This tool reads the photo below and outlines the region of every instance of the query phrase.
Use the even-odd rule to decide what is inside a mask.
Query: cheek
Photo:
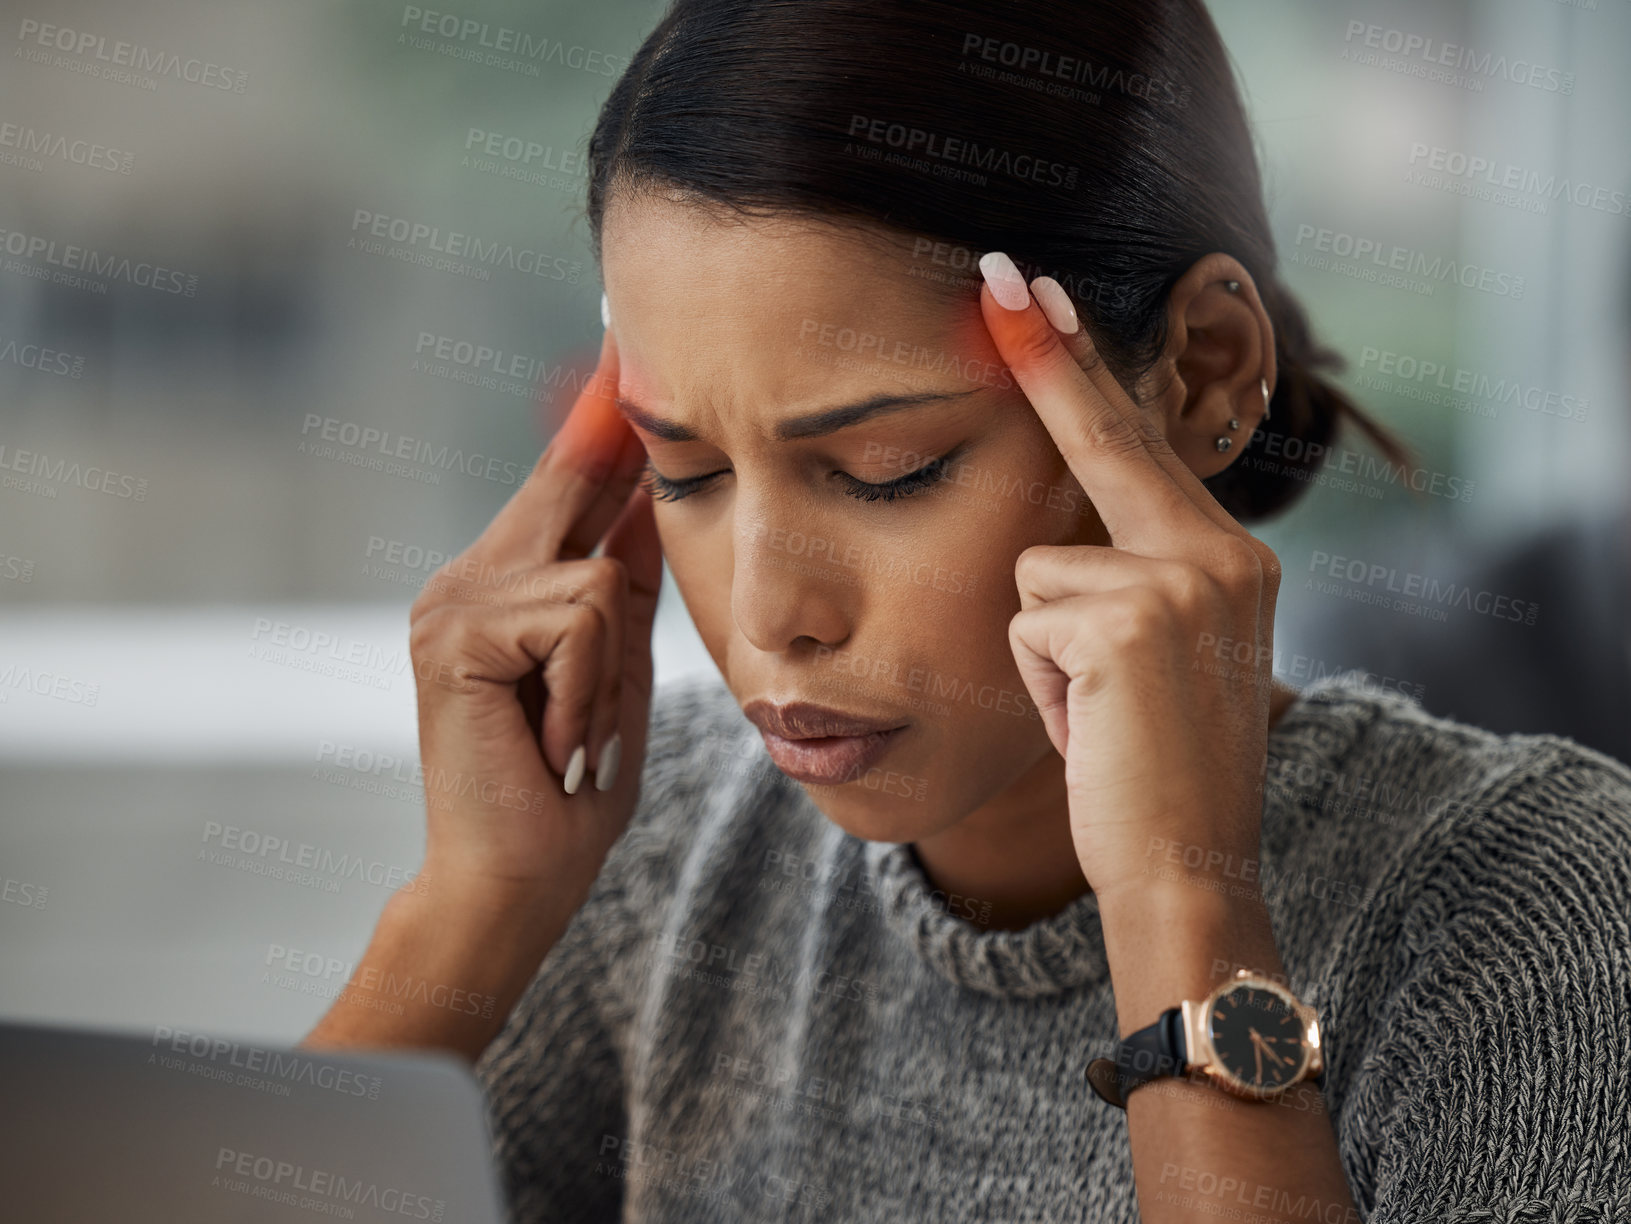
[[[684,524],[678,516],[671,518],[661,502],[654,507],[654,516],[666,566],[704,644],[723,672],[723,647],[729,631],[732,569],[729,549],[706,533],[700,533]]]

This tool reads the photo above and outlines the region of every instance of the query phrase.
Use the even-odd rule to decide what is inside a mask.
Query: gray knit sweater
[[[1083,1076],[1090,1059],[1111,1053],[1118,1029],[1095,896],[1017,932],[982,928],[979,901],[932,894],[907,845],[858,840],[829,822],[773,764],[727,689],[711,675],[657,689],[639,807],[581,909],[477,1067],[514,1221],[1124,1222],[1138,1220],[1125,1113],[1097,1099]],[[1500,736],[1426,714],[1415,701],[1344,674],[1310,684],[1271,732],[1258,877],[1291,987],[1318,1010],[1326,1045],[1326,1096],[1359,1218],[1377,1224],[1631,1222],[1631,769],[1559,736]],[[1264,1185],[1233,1188],[1241,1222],[1269,1208],[1309,1222],[1354,1219]],[[1179,1164],[1161,1173],[1162,1192],[1183,1196],[1229,1173]]]

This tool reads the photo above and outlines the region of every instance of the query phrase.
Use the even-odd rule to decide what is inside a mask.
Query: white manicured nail
[[[1031,298],[1026,282],[1009,256],[1000,251],[991,251],[981,256],[978,262],[982,273],[999,305],[1011,311],[1022,311],[1029,305]]]
[[[571,795],[576,793],[585,772],[586,750],[584,746],[580,744],[574,751],[570,759],[563,782],[565,793]]]
[[[595,782],[597,791],[606,791],[614,784],[620,760],[621,750],[620,732],[615,732],[603,747],[596,771]]]
[[[600,302],[600,308],[603,328],[609,328],[610,324],[610,320],[609,303],[606,294],[602,292]]]
[[[1067,294],[1053,277],[1043,276],[1031,281],[1030,290],[1051,324],[1062,334],[1073,334],[1078,330],[1079,324],[1077,313]]]

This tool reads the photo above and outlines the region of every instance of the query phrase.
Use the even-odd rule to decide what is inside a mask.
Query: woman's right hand
[[[649,495],[637,485],[644,447],[615,407],[619,369],[614,337],[607,328],[596,370],[530,475],[475,542],[433,575],[410,609],[410,644],[417,685],[419,734],[428,822],[422,891],[561,905],[575,912],[634,811],[645,748],[653,677],[650,641],[663,564]],[[579,775],[573,795],[563,788],[571,773]]]

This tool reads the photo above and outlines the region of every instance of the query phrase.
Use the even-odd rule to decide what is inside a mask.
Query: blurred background
[[[417,867],[424,843],[406,609],[428,574],[471,541],[525,476],[593,366],[600,338],[599,283],[583,218],[586,137],[601,102],[664,6],[631,1],[492,0],[441,10],[378,0],[245,2],[0,2],[0,819],[0,1016],[75,1024],[170,1027],[263,1040],[298,1040],[344,980],[278,969],[304,954],[355,961],[389,892]],[[1631,549],[1623,477],[1631,452],[1631,7],[1622,0],[1333,3],[1322,0],[1212,0],[1255,120],[1284,271],[1326,342],[1350,359],[1342,384],[1417,450],[1419,468],[1390,472],[1358,434],[1340,440],[1305,498],[1281,520],[1252,527],[1284,561],[1275,670],[1297,686],[1354,666],[1455,716],[1504,730],[1557,731],[1631,758]],[[712,668],[670,581],[658,615],[657,680]],[[494,52],[522,33],[538,55]]]

